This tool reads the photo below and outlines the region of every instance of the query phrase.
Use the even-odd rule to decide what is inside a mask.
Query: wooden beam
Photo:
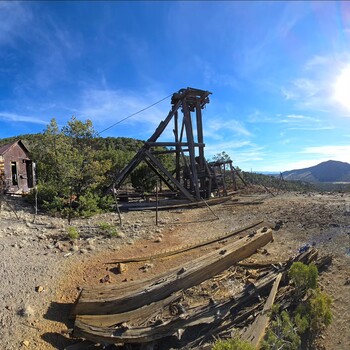
[[[237,322],[242,318],[238,311],[242,310],[245,305],[255,299],[255,295],[263,294],[266,289],[271,285],[276,277],[276,273],[272,272],[262,278],[256,284],[249,293],[245,290],[235,295],[235,297],[213,305],[196,307],[188,311],[186,317],[177,316],[170,320],[160,324],[147,327],[132,327],[125,324],[121,324],[111,327],[101,327],[91,324],[87,321],[90,316],[78,317],[75,323],[74,331],[74,335],[98,342],[104,342],[108,344],[129,343],[141,343],[150,342],[176,334],[178,329],[186,329],[197,326],[210,324],[211,329],[218,327],[225,321],[232,319]]]
[[[173,191],[175,190],[173,186],[158,170],[146,157],[144,160],[147,164],[162,181],[168,186],[171,191]]]
[[[187,146],[190,144],[187,142],[145,142],[145,146],[146,145],[150,147],[174,147],[178,146],[182,147]],[[193,143],[193,146],[196,147],[205,147],[205,144],[203,143]]]
[[[242,336],[243,339],[251,342],[253,346],[259,349],[259,345],[265,334],[265,331],[269,321],[269,311],[270,311],[275,299],[282,276],[282,273],[279,273],[276,278],[269,295],[264,306],[261,314],[257,317],[253,323]]]
[[[153,164],[157,167],[171,180],[181,193],[183,193],[184,196],[191,201],[195,200],[194,199],[192,195],[182,186],[180,182],[178,182],[166,168],[159,162],[157,158],[156,158],[148,151],[145,152],[146,155]]]
[[[188,144],[190,162],[190,166],[191,174],[190,178],[195,194],[195,198],[200,201],[200,196],[198,178],[196,166],[195,154],[195,150],[193,134],[193,130],[190,111],[189,111],[186,100],[184,99],[182,107],[183,107],[184,119],[185,126],[186,130],[186,136]]]
[[[176,293],[162,300],[144,306],[138,309],[122,313],[106,315],[77,315],[76,319],[84,323],[88,324],[92,326],[101,327],[109,327],[114,325],[120,323],[138,320],[139,322],[144,320],[148,318],[151,313],[157,312],[172,303],[182,298],[181,297],[180,293]]]
[[[83,289],[73,311],[73,314],[108,314],[124,312],[136,309],[148,303],[155,302],[167,297],[180,290],[185,289],[198,284],[208,279],[226,269],[233,264],[250,256],[273,239],[272,230],[270,228],[265,232],[259,231],[252,237],[246,237],[236,242],[227,245],[224,250],[215,251],[189,262],[182,267],[172,270],[168,275],[164,276],[158,281],[151,284],[147,287],[139,290],[136,289],[133,293],[120,293],[116,285],[89,288]]]

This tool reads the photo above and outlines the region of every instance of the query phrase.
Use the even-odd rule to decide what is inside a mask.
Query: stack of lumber
[[[255,340],[261,338],[268,321],[266,317],[267,311],[275,300],[291,300],[292,288],[286,282],[287,272],[293,261],[301,261],[307,263],[317,260],[317,251],[313,249],[280,264],[269,264],[259,270],[254,280],[246,278],[244,287],[233,295],[216,300],[209,296],[205,302],[199,305],[186,304],[186,293],[211,280],[219,281],[218,274],[223,275],[229,283],[241,267],[237,267],[238,262],[248,257],[273,240],[272,230],[265,227],[252,234],[205,255],[153,279],[131,282],[121,285],[97,286],[83,289],[74,307],[72,315],[75,319],[73,336],[97,343],[110,344],[140,344],[157,343],[160,348],[176,348],[193,349],[213,341],[214,337],[225,337],[233,327],[245,327],[252,324],[246,333],[246,339]],[[329,258],[317,261],[320,266],[329,263]],[[259,312],[263,315],[253,322]],[[265,305],[265,297],[269,295]]]

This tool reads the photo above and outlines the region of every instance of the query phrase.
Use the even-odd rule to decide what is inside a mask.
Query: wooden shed
[[[30,153],[28,149],[20,139],[12,143],[4,145],[0,147],[0,187],[7,193],[28,193],[35,185],[35,165],[31,158]]]

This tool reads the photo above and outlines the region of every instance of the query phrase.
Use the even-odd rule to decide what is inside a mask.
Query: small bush
[[[118,237],[119,235],[119,233],[117,229],[114,225],[104,222],[102,222],[98,224],[99,227],[103,233],[109,235],[111,237]]]
[[[315,334],[316,334],[325,326],[331,325],[332,317],[331,307],[332,301],[330,296],[323,292],[317,289],[311,291],[308,299],[298,305],[295,315],[295,321],[301,333],[303,333],[308,330]]]
[[[57,196],[53,196],[50,200],[44,200],[42,203],[42,208],[52,214],[56,214],[60,212],[64,209],[65,202],[63,198]]]
[[[36,188],[31,189],[31,190],[28,196],[26,196],[26,199],[29,203],[34,204],[36,195],[37,195],[37,201],[40,208],[45,202],[51,202],[53,198],[57,196],[58,195],[58,191],[56,190],[55,186],[49,184],[45,184],[39,183]]]
[[[67,234],[69,238],[73,240],[79,238],[79,233],[76,227],[70,226],[65,230],[67,230]]]
[[[318,271],[316,266],[314,264],[306,265],[300,262],[294,262],[291,267],[288,273],[289,278],[292,280],[297,288],[302,290],[309,289],[315,289],[317,286]]]
[[[86,194],[79,197],[79,212],[81,216],[86,217],[90,217],[94,215],[95,214],[101,213],[101,208],[100,210],[99,205],[100,197],[96,194],[89,192],[86,193]]]
[[[234,339],[223,340],[219,340],[215,342],[213,347],[212,350],[256,350],[256,349],[250,342],[242,340],[238,338],[232,338]]]
[[[279,306],[275,306],[272,317],[274,317],[266,333],[265,339],[262,343],[261,349],[266,350],[276,350],[280,349],[297,350],[300,348],[301,343],[301,339],[288,312],[283,310],[280,314],[278,310]]]

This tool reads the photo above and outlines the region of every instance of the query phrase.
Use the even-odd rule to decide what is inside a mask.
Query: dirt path
[[[267,246],[268,258],[278,258],[283,259],[296,252],[299,247],[305,244],[315,245],[322,252],[335,254],[335,261],[331,268],[321,279],[322,286],[333,298],[334,321],[320,340],[320,349],[350,349],[350,337],[348,329],[350,303],[349,299],[350,205],[350,198],[341,194],[325,195],[284,194],[279,196],[266,198],[261,205],[219,205],[212,208],[219,218],[218,221],[207,208],[160,212],[160,225],[155,227],[155,215],[152,211],[123,213],[123,226],[118,237],[108,237],[98,229],[100,222],[113,224],[117,222],[115,215],[107,213],[88,220],[79,220],[74,223],[82,236],[75,242],[66,241],[66,221],[40,216],[33,224],[33,216],[26,208],[18,211],[19,221],[5,206],[0,213],[0,247],[2,284],[0,305],[1,349],[63,349],[65,345],[73,343],[65,334],[72,325],[68,318],[71,307],[83,286],[103,283],[121,283],[125,280],[149,278],[191,259],[205,250],[183,254],[170,259],[128,264],[125,272],[117,274],[115,270],[115,259],[146,255],[167,251],[233,230],[261,219],[280,224],[281,229],[275,233],[275,241]],[[263,260],[267,256],[255,253],[254,258]],[[250,201],[258,198],[247,196],[243,200]]]

